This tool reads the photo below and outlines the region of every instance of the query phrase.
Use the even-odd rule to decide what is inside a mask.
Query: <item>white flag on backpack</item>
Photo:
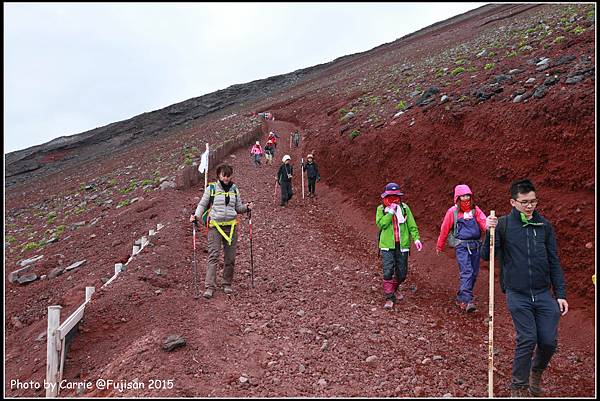
[[[205,152],[202,154],[201,159],[200,166],[199,164],[198,170],[200,173],[204,173],[209,170],[208,169],[208,163],[209,149],[209,145],[207,142]]]

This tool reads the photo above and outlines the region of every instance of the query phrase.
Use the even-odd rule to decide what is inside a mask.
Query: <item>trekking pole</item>
[[[253,256],[252,237],[252,227],[251,210],[248,210],[249,224],[250,247],[251,265],[251,283],[253,289],[254,287],[254,283],[253,264]]]
[[[303,157],[301,160],[301,165],[302,183],[302,196],[303,200],[305,198],[304,193],[304,166]]]
[[[493,399],[493,381],[494,351],[493,343],[494,327],[493,323],[494,313],[494,260],[495,254],[494,250],[495,238],[495,227],[490,227],[490,251],[489,274],[489,315],[488,319],[489,323],[488,344],[488,397]],[[490,217],[495,217],[495,211],[491,210],[490,213]]]
[[[274,185],[274,191],[273,198],[275,204],[276,202],[276,198],[277,190],[278,182],[276,181]]]
[[[199,298],[198,283],[198,275],[196,257],[196,228],[198,225],[197,220],[194,220],[193,223],[193,270],[194,278],[195,294],[194,298],[197,299]]]

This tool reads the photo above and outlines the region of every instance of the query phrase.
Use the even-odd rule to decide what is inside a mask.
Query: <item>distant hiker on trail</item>
[[[402,202],[401,196],[403,195],[398,184],[394,183],[387,183],[381,196],[383,204],[377,207],[376,216],[376,224],[379,229],[379,244],[382,260],[384,281],[383,282],[384,295],[387,300],[384,306],[385,309],[391,309],[397,300],[396,293],[401,283],[406,280],[408,269],[408,257],[412,238],[418,251],[422,249],[417,225],[410,209],[406,203]],[[399,299],[404,298],[399,292]]]
[[[296,130],[293,135],[293,143],[296,148],[299,146],[300,140],[300,133]]]
[[[471,189],[466,185],[457,185],[454,190],[454,205],[447,210],[441,226],[436,248],[438,254],[442,251],[450,233],[450,246],[454,247],[459,268],[460,287],[457,295],[456,302],[460,309],[469,313],[475,311],[476,307],[473,301],[473,291],[480,267],[481,234],[485,233],[486,225],[485,221],[486,216],[476,204]]]
[[[260,160],[264,152],[261,146],[259,141],[256,141],[255,145],[252,147],[250,152],[252,157],[253,157],[255,165],[257,167],[261,165],[261,161]]]
[[[293,194],[292,184],[293,172],[293,167],[290,163],[291,158],[289,155],[285,155],[282,159],[282,163],[278,171],[276,179],[281,188],[281,199],[280,206],[286,206],[288,201],[292,198]]]
[[[274,153],[274,148],[272,140],[268,140],[265,146],[264,151],[265,157],[269,165],[273,165],[272,164]]]
[[[566,315],[569,309],[566,297],[566,286],[562,269],[558,258],[555,232],[551,223],[535,211],[538,201],[535,188],[529,179],[512,182],[510,187],[512,211],[508,215],[497,218],[489,215],[486,220],[487,227],[495,227],[494,253],[500,256],[500,283],[502,291],[506,293],[507,305],[511,315],[516,332],[516,346],[512,369],[511,394],[514,397],[542,396],[541,378],[557,347],[558,324],[561,315]],[[484,260],[490,260],[490,235],[487,231],[481,254]]]
[[[267,140],[271,140],[271,141],[273,144],[273,150],[274,148],[273,156],[275,156],[275,152],[277,145],[277,138],[279,138],[279,135],[272,131],[270,131],[268,136]]]
[[[308,180],[308,192],[309,190],[308,197],[314,197],[315,193],[316,181],[320,180],[319,170],[317,165],[314,161],[313,155],[308,153],[307,158],[307,163],[301,167],[303,167],[303,172],[306,171]]]
[[[216,271],[219,264],[219,256],[222,242],[224,251],[223,289],[226,294],[231,294],[236,251],[237,235],[237,214],[245,213],[253,208],[253,203],[243,204],[237,186],[232,182],[233,168],[225,163],[216,168],[218,181],[209,184],[196,208],[195,212],[190,218],[191,223],[206,216],[208,256],[208,265],[206,274],[204,298],[211,298],[216,288]]]

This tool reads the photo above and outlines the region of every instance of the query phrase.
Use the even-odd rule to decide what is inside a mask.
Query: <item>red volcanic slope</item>
[[[204,119],[180,134],[121,152],[110,158],[11,188],[6,194],[5,303],[5,393],[9,396],[44,396],[43,390],[16,388],[11,380],[44,382],[46,306],[61,304],[63,319],[83,301],[85,286],[100,287],[117,262],[127,261],[134,241],[158,223],[165,225],[115,282],[95,294],[68,352],[63,378],[69,383],[91,383],[89,390],[64,389],[60,395],[168,397],[389,396],[400,397],[487,396],[487,263],[483,267],[475,290],[479,313],[462,315],[453,304],[459,273],[451,251],[435,255],[435,243],[442,217],[450,205],[454,184],[469,183],[485,212],[508,213],[508,184],[514,179],[529,175],[539,187],[540,209],[555,225],[572,309],[561,321],[558,350],[542,382],[549,395],[557,397],[595,396],[594,288],[589,278],[594,270],[594,147],[595,47],[593,5],[560,5],[491,5],[357,56],[342,59],[294,87],[268,99]],[[261,125],[251,112],[270,110],[277,120],[262,124],[264,134],[273,129],[282,135],[276,159],[289,152],[296,170],[303,155],[315,153],[323,179],[317,186],[317,199],[301,199],[300,173],[294,175],[296,193],[289,208],[279,208],[273,198],[276,166],[252,167],[247,148],[228,156],[244,201],[254,200],[253,227],[254,289],[250,284],[250,256],[247,219],[242,217],[233,296],[218,291],[213,300],[194,300],[191,227],[187,219],[201,196],[201,188],[158,191],[159,178],[174,179],[188,154],[198,156],[207,141],[214,144]],[[382,280],[375,240],[374,213],[383,184],[392,180],[400,183],[419,225],[425,250],[411,254],[408,280],[403,286],[404,299],[390,312],[382,310]],[[504,298],[496,285],[495,310],[495,395],[507,396],[515,338]],[[37,255],[45,256],[30,269],[39,276],[85,258],[86,265],[59,276],[20,286],[6,280],[19,261]],[[168,354],[161,343],[170,334],[184,335],[188,344]],[[201,232],[197,254],[201,285],[206,264],[205,235]],[[304,135],[299,149],[288,149],[289,133],[298,128]],[[98,389],[97,379],[113,380],[130,389]],[[416,103],[433,86],[440,89],[426,105]],[[149,388],[152,380],[164,380],[167,388]],[[60,240],[43,245],[42,240],[54,236]]]

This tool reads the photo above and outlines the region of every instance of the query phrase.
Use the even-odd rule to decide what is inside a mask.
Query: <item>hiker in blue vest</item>
[[[486,220],[487,227],[495,227],[495,255],[499,256],[500,266],[500,283],[502,291],[506,293],[507,304],[516,332],[516,346],[512,369],[511,396],[518,397],[542,396],[541,380],[542,374],[547,367],[557,347],[558,324],[561,315],[565,316],[569,309],[566,297],[566,286],[562,269],[558,258],[555,232],[551,223],[535,211],[538,201],[535,188],[529,179],[512,182],[510,187],[512,212],[499,218],[488,216]],[[482,259],[490,260],[490,235],[487,231],[482,251]]]
[[[396,295],[399,285],[406,280],[408,269],[408,257],[412,238],[418,251],[422,249],[417,225],[410,209],[406,203],[402,202],[401,196],[403,195],[398,184],[389,182],[381,195],[382,204],[377,207],[376,216],[376,224],[379,230],[379,247],[381,255],[383,268],[383,287],[386,300],[384,309],[391,309],[398,299],[404,298],[400,292],[398,298]]]
[[[469,313],[477,310],[473,299],[473,290],[480,268],[480,259],[481,237],[486,228],[486,216],[476,204],[471,189],[466,185],[457,185],[454,190],[454,205],[448,209],[443,220],[437,242],[436,251],[438,255],[443,249],[449,235],[454,242],[449,244],[454,247],[459,268],[460,286],[457,296],[456,301],[460,309]]]
[[[217,167],[216,172],[219,181],[209,184],[197,206],[195,212],[190,218],[191,222],[199,219],[206,220],[208,255],[208,265],[206,274],[204,298],[211,298],[216,288],[216,272],[219,262],[219,255],[222,242],[224,251],[223,290],[227,295],[233,292],[232,285],[236,252],[237,234],[237,214],[245,213],[253,208],[253,203],[243,204],[237,186],[232,182],[233,168],[225,163]]]

